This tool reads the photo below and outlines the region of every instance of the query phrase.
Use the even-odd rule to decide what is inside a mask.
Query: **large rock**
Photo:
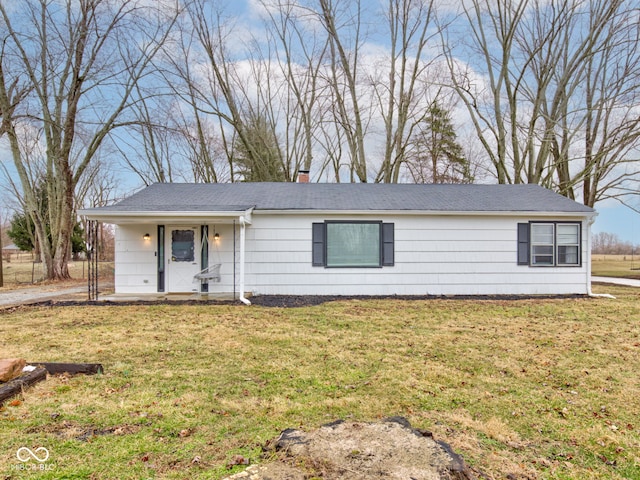
[[[26,360],[21,358],[12,358],[8,359],[0,359],[0,382],[7,382],[18,376],[22,374],[23,369],[26,364]]]
[[[278,461],[250,467],[245,471],[228,478],[235,480],[302,480],[318,477],[327,480],[474,480],[475,476],[469,470],[460,456],[454,453],[446,443],[434,440],[430,433],[412,428],[408,421],[401,417],[394,417],[383,422],[371,423],[338,421],[310,432],[291,429],[286,430],[270,444],[268,449],[277,452]]]

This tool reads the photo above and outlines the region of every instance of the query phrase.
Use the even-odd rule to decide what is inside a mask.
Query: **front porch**
[[[234,301],[239,300],[238,294],[228,293],[211,293],[207,292],[187,293],[161,293],[136,294],[126,293],[115,293],[101,294],[98,299],[98,302],[112,302],[116,303],[121,302],[196,302],[219,301]]]
[[[106,297],[117,301],[138,300],[229,300],[238,299],[248,304],[244,291],[246,227],[251,223],[251,208],[239,207],[227,211],[157,212],[153,215],[142,216],[137,212],[120,212],[116,214],[107,214],[96,220],[116,224],[114,294]]]

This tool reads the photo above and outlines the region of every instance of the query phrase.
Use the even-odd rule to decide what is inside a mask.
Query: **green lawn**
[[[0,473],[6,479],[29,478],[64,479],[220,478],[245,467],[224,467],[235,453],[261,462],[261,446],[287,427],[313,428],[339,418],[374,420],[393,415],[405,415],[414,426],[432,431],[436,438],[450,443],[472,468],[489,478],[618,479],[640,479],[640,291],[619,287],[596,287],[597,291],[616,294],[617,299],[596,298],[499,301],[477,300],[348,300],[292,309],[236,305],[171,305],[23,308],[0,314],[1,357],[20,356],[33,361],[100,362],[106,367],[103,376],[49,377],[0,410]],[[46,447],[51,455],[45,463],[17,461],[16,452],[22,447]]]
[[[592,275],[597,276],[619,277],[628,278],[640,279],[640,255],[606,255],[594,254],[592,257]]]

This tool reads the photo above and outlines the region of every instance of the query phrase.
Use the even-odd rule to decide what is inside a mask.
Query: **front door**
[[[197,227],[171,227],[167,236],[166,256],[167,260],[167,266],[166,271],[168,288],[168,292],[199,292],[199,282],[193,282],[194,277],[200,270],[199,246],[200,244]]]

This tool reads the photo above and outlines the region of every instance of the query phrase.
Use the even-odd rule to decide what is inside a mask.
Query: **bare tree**
[[[0,287],[4,287],[4,260],[3,249],[4,219],[2,214],[2,210],[0,210]]]
[[[583,156],[578,173],[572,176],[566,174],[566,170],[558,173],[559,185],[566,185],[570,189],[577,189],[582,182],[582,199],[585,204],[592,206],[597,202],[612,197],[619,197],[622,201],[629,193],[637,197],[638,191],[628,179],[637,179],[638,167],[640,160],[640,117],[636,108],[640,102],[640,27],[638,21],[638,9],[627,2],[617,1],[597,3],[595,12],[591,12],[590,25],[602,29],[592,55],[588,57],[585,68],[583,121],[584,125]],[[601,17],[609,18],[601,26],[598,21]]]
[[[224,152],[227,162],[223,177],[235,181],[233,153],[239,142],[243,144],[245,153],[259,161],[258,154],[253,148],[244,121],[248,107],[247,100],[247,80],[237,70],[238,66],[230,50],[230,37],[236,33],[234,20],[224,14],[222,6],[203,0],[194,0],[186,4],[185,13],[178,27],[175,38],[163,56],[165,65],[163,69],[167,81],[181,104],[177,130],[181,136],[183,146],[191,164],[194,177],[197,181],[219,181],[219,157],[213,149]],[[217,135],[212,128],[213,122],[217,124]],[[180,48],[180,55],[175,54],[175,48]]]
[[[282,85],[275,90],[280,93],[274,98],[280,105],[280,117],[282,126],[275,129],[282,132],[283,142],[283,152],[286,156],[285,162],[289,179],[294,180],[299,169],[310,171],[313,165],[314,149],[320,135],[323,116],[322,104],[328,101],[327,86],[321,82],[320,72],[327,55],[329,40],[327,36],[318,35],[316,29],[320,24],[315,14],[302,6],[283,0],[272,2],[260,1],[266,16],[266,36],[269,46],[268,54],[262,53],[257,60],[263,63],[275,63],[274,69],[277,73],[276,77]],[[257,38],[254,43],[258,46],[262,43]],[[278,118],[272,114],[273,125]]]
[[[204,0],[196,0],[189,5],[188,9],[190,24],[203,57],[202,62],[206,69],[206,78],[198,82],[194,82],[194,76],[189,74],[188,70],[183,69],[182,78],[186,82],[190,98],[197,98],[197,107],[201,112],[211,114],[218,118],[221,123],[220,131],[230,163],[232,180],[234,179],[233,164],[233,146],[235,142],[230,139],[235,138],[244,145],[247,154],[259,161],[258,155],[250,141],[244,125],[243,112],[243,106],[235,88],[242,88],[243,80],[237,77],[233,62],[228,49],[227,38],[233,31],[233,25],[227,22],[221,12],[211,10],[211,6]],[[226,132],[225,125],[231,128],[231,133]]]
[[[583,187],[582,202],[591,206],[601,199],[620,194],[629,178],[637,174],[637,169],[624,167],[639,160],[633,153],[639,145],[638,116],[634,111],[640,90],[638,79],[640,68],[637,8],[622,0],[565,0],[554,2],[539,0],[472,0],[463,5],[461,18],[468,33],[469,42],[452,43],[451,37],[444,42],[449,47],[446,53],[453,86],[466,106],[480,141],[500,183],[538,183],[576,199],[576,188]],[[470,59],[466,66],[461,65],[460,58]]]
[[[456,43],[448,38],[443,38],[445,54],[451,73],[451,82],[467,109],[477,134],[486,151],[487,156],[493,165],[498,183],[521,183],[521,156],[520,145],[517,140],[518,132],[518,103],[516,86],[518,71],[511,65],[514,46],[516,29],[522,20],[529,0],[509,1],[499,0],[490,4],[488,0],[472,0],[463,4],[462,18],[465,22],[463,29],[470,38],[469,44],[463,40]],[[478,58],[478,66],[486,76],[486,88],[475,78],[473,68],[462,65],[456,56],[462,47],[467,47],[460,58]],[[442,29],[444,35],[452,31]],[[457,24],[452,23],[452,29]]]
[[[110,171],[109,165],[96,159],[90,167],[90,174],[83,179],[76,191],[76,204],[81,205],[85,208],[93,208],[107,206],[122,198],[126,192],[123,191],[113,171]],[[114,238],[114,231],[112,225],[106,225],[101,222],[98,226],[98,234],[97,236],[99,260],[103,261],[108,260],[112,260],[114,252],[113,246]],[[86,221],[83,221],[82,228],[86,233],[87,227]]]
[[[148,69],[150,62],[174,22],[176,10],[167,2],[161,2],[154,6],[136,1],[79,0],[73,1],[28,0],[21,3],[20,10],[6,1],[0,1],[0,21],[2,25],[2,80],[0,84],[0,108],[3,113],[3,128],[7,135],[28,213],[33,217],[45,264],[47,279],[69,278],[68,262],[71,255],[71,238],[75,222],[74,190],[108,135],[121,124],[123,113],[129,108],[132,91]],[[37,210],[34,180],[25,162],[19,137],[27,131],[41,131],[45,154],[43,170],[49,205],[46,219]],[[25,82],[24,90],[30,93],[17,105],[11,106],[11,89],[18,78]]]
[[[638,246],[633,244],[633,243],[621,240],[617,234],[606,232],[601,232],[592,235],[592,253],[597,254],[630,255],[638,254]]]
[[[343,133],[349,151],[350,181],[368,182],[367,162],[364,139],[366,134],[366,111],[362,106],[358,89],[360,64],[359,62],[360,46],[363,40],[362,23],[363,5],[361,0],[338,1],[334,0],[319,0],[318,16],[329,38],[329,69],[326,80],[332,90],[334,120]]]
[[[182,137],[192,139],[191,157],[197,160],[193,171],[212,173],[197,178],[217,178],[211,167],[216,159],[207,156],[213,143],[227,155],[230,180],[243,177],[235,171],[234,151],[255,157],[250,163],[258,165],[260,152],[251,145],[250,119],[260,118],[262,126],[271,130],[270,137],[277,138],[286,180],[293,181],[300,169],[315,171],[315,176],[340,181],[399,181],[412,131],[425,115],[428,105],[425,92],[429,87],[427,48],[434,35],[434,9],[432,0],[389,0],[384,13],[359,0],[340,1],[330,0],[291,2],[283,0],[259,1],[264,28],[250,30],[240,20],[225,13],[224,4],[213,4],[204,0],[189,1],[177,36],[164,56],[166,81],[177,95],[182,106],[177,108],[187,129],[178,128]],[[375,23],[384,16],[393,48],[377,59],[382,65],[370,65],[371,56],[364,53],[369,29],[384,33]],[[377,144],[384,145],[379,162],[368,159],[366,150]],[[201,127],[215,123],[219,126],[214,136]],[[383,132],[371,127],[375,119],[382,118]],[[174,54],[178,46],[181,55]]]
[[[118,140],[114,145],[120,153],[125,162],[134,173],[138,175],[145,185],[175,181],[174,171],[175,167],[174,143],[174,133],[170,125],[174,114],[170,100],[156,96],[151,98],[137,86],[135,91],[137,101],[133,104],[131,114],[136,120],[127,131],[117,136]]]
[[[172,159],[166,160],[175,164],[175,157],[180,157],[191,167],[191,180],[198,182],[216,182],[233,180],[232,140],[234,136],[233,115],[227,115],[226,98],[233,99],[234,85],[230,83],[218,86],[220,79],[233,78],[224,74],[231,66],[227,61],[224,38],[225,34],[221,30],[226,21],[219,12],[207,10],[207,2],[195,2],[179,20],[174,35],[156,64],[163,77],[169,91],[170,102],[166,117],[167,121],[161,128],[172,130],[171,139],[174,143]],[[194,28],[193,22],[199,22],[199,29]],[[223,88],[226,94],[219,94]]]
[[[377,80],[373,82],[378,108],[384,121],[385,129],[384,156],[377,175],[377,181],[398,183],[403,165],[407,160],[407,151],[413,131],[423,119],[427,108],[420,102],[425,94],[421,89],[428,88],[429,84],[422,79],[428,72],[428,64],[424,57],[429,40],[435,35],[433,18],[435,14],[434,2],[430,0],[388,0],[386,18],[389,30],[390,49],[388,63],[381,69],[388,72],[388,78],[384,80]]]

